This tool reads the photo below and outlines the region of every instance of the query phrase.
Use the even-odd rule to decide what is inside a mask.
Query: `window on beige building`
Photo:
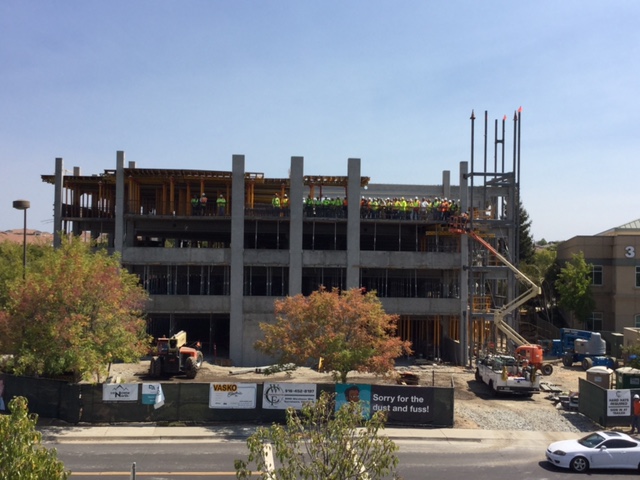
[[[597,332],[602,330],[603,322],[603,312],[592,312],[590,318],[586,322],[587,330]]]
[[[634,318],[634,327],[636,328],[640,328],[640,314],[636,314]]]
[[[603,267],[600,265],[592,265],[592,285],[597,286],[602,286],[603,284]]]
[[[636,266],[635,273],[635,285],[636,287],[640,287],[640,266]]]

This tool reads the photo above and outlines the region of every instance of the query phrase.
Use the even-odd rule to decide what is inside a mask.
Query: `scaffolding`
[[[493,142],[490,141],[488,111],[484,111],[484,125],[481,161],[476,162],[475,113],[471,114],[471,137],[470,170],[466,177],[469,183],[469,203],[472,207],[461,217],[452,222],[450,231],[467,236],[468,259],[465,266],[468,284],[468,320],[465,340],[469,343],[465,350],[471,354],[466,360],[470,364],[472,355],[476,355],[482,346],[495,346],[501,335],[515,343],[528,343],[518,331],[517,324],[520,307],[540,293],[539,287],[518,270],[519,247],[520,209],[521,118],[522,112],[521,107],[513,115],[513,148],[510,162],[506,149],[506,131],[507,115],[500,121],[494,120]],[[518,292],[521,282],[528,286],[524,292]],[[493,152],[489,152],[491,143]]]

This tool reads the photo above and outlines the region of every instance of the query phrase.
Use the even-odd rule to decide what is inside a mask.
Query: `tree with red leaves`
[[[334,372],[334,377],[345,384],[349,371],[356,371],[386,374],[393,370],[396,358],[411,353],[410,342],[402,340],[396,336],[398,316],[386,314],[375,292],[366,292],[357,288],[342,292],[337,289],[330,291],[322,288],[307,297],[299,295],[275,301],[276,322],[272,324],[260,323],[265,338],[256,342],[255,349],[278,359],[279,364],[314,365],[322,361],[323,370]]]
[[[143,311],[148,295],[139,282],[138,277],[129,273],[121,267],[118,258],[101,249],[92,252],[91,246],[77,238],[64,241],[60,249],[50,249],[31,267],[25,280],[19,278],[10,283],[7,304],[0,314],[0,352],[14,354],[14,373],[49,376],[58,376],[71,373],[75,382],[87,377],[101,376],[112,361],[136,361],[148,351],[149,343]]]

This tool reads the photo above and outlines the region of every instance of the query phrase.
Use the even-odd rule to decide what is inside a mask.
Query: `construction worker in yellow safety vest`
[[[377,199],[373,198],[370,203],[371,217],[375,219],[379,218],[379,203]]]
[[[217,215],[220,216],[225,216],[226,212],[226,199],[223,194],[220,194],[216,201],[217,211]]]
[[[440,198],[436,197],[435,198],[431,205],[432,205],[432,214],[433,212],[432,219],[435,220],[439,220],[439,212],[441,204]]]
[[[281,204],[279,196],[276,192],[272,200],[272,206],[276,215],[279,215],[280,213]]]
[[[403,219],[407,219],[408,210],[409,208],[406,199],[403,197],[402,196],[401,203],[401,216]]]
[[[402,207],[401,200],[398,198],[394,198],[393,205],[393,218],[401,218],[402,212]]]
[[[305,201],[305,216],[310,217],[314,215],[314,201],[310,194],[308,195]]]

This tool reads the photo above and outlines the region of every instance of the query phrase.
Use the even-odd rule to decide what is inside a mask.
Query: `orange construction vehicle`
[[[515,353],[516,358],[532,366],[535,366],[543,375],[548,376],[553,373],[553,365],[549,363],[544,363],[544,350],[542,346],[535,344],[526,343],[516,348]]]
[[[156,355],[153,356],[150,364],[149,375],[154,378],[164,375],[174,375],[183,373],[187,378],[194,379],[203,362],[203,355],[201,351],[199,342],[193,347],[187,346],[187,332],[181,331],[169,338],[165,337],[157,338]]]

